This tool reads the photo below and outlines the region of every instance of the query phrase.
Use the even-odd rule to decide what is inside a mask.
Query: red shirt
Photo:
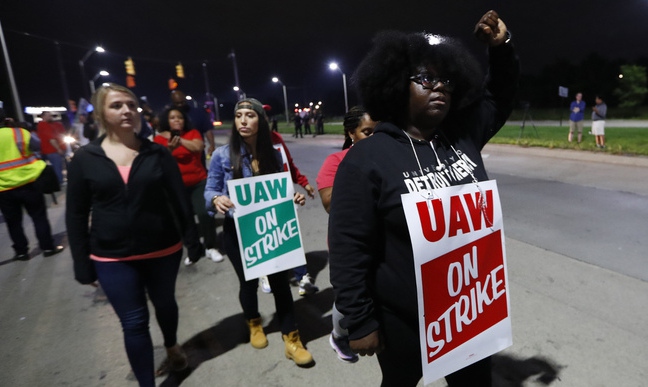
[[[207,173],[201,162],[201,156],[200,152],[191,152],[185,146],[180,145],[172,151],[172,155],[178,164],[182,177],[185,186],[190,187],[199,183],[207,178]],[[181,138],[189,141],[197,139],[202,140],[202,136],[198,130],[193,129],[181,134]],[[154,142],[166,147],[168,146],[168,140],[164,137],[160,135],[154,136]]]
[[[317,189],[320,190],[326,188],[333,187],[334,179],[339,165],[345,156],[350,148],[329,155],[325,160],[318,174],[316,179]]]
[[[50,154],[56,153],[58,152],[54,146],[50,142],[51,138],[57,140],[61,150],[66,148],[65,144],[63,140],[65,133],[65,129],[63,125],[59,122],[55,122],[40,121],[37,126],[37,134],[41,142],[41,153],[45,155]]]

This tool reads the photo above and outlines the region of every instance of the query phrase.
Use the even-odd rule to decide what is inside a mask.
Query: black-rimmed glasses
[[[455,87],[455,83],[451,79],[438,77],[439,76],[433,76],[429,74],[422,73],[410,77],[410,80],[419,84],[424,88],[432,90],[436,88],[439,83],[441,83],[446,91],[450,92],[454,91]]]

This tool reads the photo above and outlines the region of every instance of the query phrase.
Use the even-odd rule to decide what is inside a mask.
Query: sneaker
[[[299,295],[302,296],[310,295],[316,293],[320,289],[312,283],[311,277],[307,274],[305,274],[302,278],[299,283]]]
[[[194,265],[197,261],[193,261],[188,257],[187,256],[184,260],[184,265],[186,266],[190,266]]]
[[[214,262],[222,262],[224,259],[223,255],[216,249],[211,248],[206,250],[206,256]]]
[[[45,257],[49,257],[57,254],[63,251],[65,247],[61,246],[57,246],[54,249],[50,250],[44,250],[43,252],[43,256]]]
[[[262,292],[266,293],[270,293],[272,292],[271,287],[269,283],[269,280],[267,276],[262,276],[260,279]]]
[[[11,259],[21,261],[26,261],[30,259],[30,257],[29,253],[24,253],[26,254],[17,254]]]
[[[359,359],[358,355],[351,350],[347,337],[342,337],[336,338],[333,332],[330,334],[329,341],[330,345],[337,355],[339,359],[345,362],[354,363]]]

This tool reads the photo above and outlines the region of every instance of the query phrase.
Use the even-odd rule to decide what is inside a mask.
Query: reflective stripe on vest
[[[19,167],[30,164],[38,160],[38,158],[34,155],[32,155],[27,157],[23,156],[27,153],[27,145],[24,138],[21,128],[12,128],[14,136],[14,140],[19,151],[22,156],[21,158],[17,159],[0,162],[0,171],[3,171]]]

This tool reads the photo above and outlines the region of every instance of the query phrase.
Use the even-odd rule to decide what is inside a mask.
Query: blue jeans
[[[147,302],[147,293],[155,309],[155,314],[164,338],[164,346],[168,348],[174,346],[177,342],[178,308],[175,298],[175,285],[182,254],[182,250],[168,256],[160,258],[118,262],[104,262],[94,261],[95,267],[99,282],[112,306],[119,318],[122,326],[127,355],[131,366],[140,386],[155,386],[153,346],[149,328],[149,312]]]
[[[43,156],[44,159],[50,162],[58,178],[60,184],[64,183],[63,182],[63,174],[64,156],[58,153],[53,153],[44,155]]]

